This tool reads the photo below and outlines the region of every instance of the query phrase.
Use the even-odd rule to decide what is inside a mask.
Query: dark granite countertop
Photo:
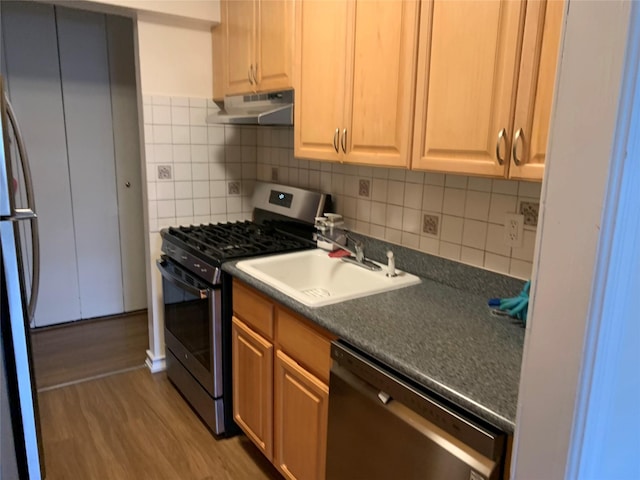
[[[491,314],[487,305],[487,298],[494,296],[508,297],[517,294],[523,281],[394,246],[394,253],[400,251],[406,262],[397,267],[423,277],[420,285],[318,308],[309,308],[238,269],[235,262],[224,263],[223,270],[243,281],[385,363],[415,381],[436,392],[446,399],[509,433],[514,432],[520,371],[525,330],[516,320]],[[459,288],[446,284],[455,281]],[[382,243],[368,238],[367,242]]]

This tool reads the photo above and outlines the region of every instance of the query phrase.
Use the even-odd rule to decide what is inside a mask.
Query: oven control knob
[[[188,358],[188,356],[186,353],[184,356],[185,360],[189,359]]]
[[[193,266],[196,268],[200,268],[200,264],[199,263],[195,263]]]
[[[183,255],[181,256],[182,260],[187,260],[188,257],[185,255]]]

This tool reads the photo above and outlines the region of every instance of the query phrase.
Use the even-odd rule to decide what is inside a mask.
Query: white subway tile
[[[217,163],[209,163],[209,180],[226,180],[226,171],[225,164]]]
[[[443,186],[444,188],[445,182],[445,175],[441,173],[439,173],[425,172],[425,184],[430,185],[439,186]]]
[[[500,273],[505,274],[509,274],[509,270],[510,260],[508,257],[498,255],[488,252],[485,253],[484,267],[489,270]]]
[[[371,224],[357,219],[356,221],[356,225],[354,231],[365,235],[369,235]]]
[[[462,217],[464,214],[466,191],[464,190],[453,188],[448,188],[448,187],[444,189],[444,196],[442,212],[445,214],[458,216]]]
[[[256,163],[257,157],[257,148],[254,146],[249,146],[243,145],[241,148],[241,161],[244,163]]]
[[[518,189],[518,182],[516,181],[509,180],[493,179],[492,192],[501,194],[510,195],[517,195]]]
[[[344,217],[356,218],[357,210],[357,200],[352,197],[348,197],[344,196],[342,203],[342,213]]]
[[[480,220],[486,222],[488,219],[491,194],[486,192],[472,191],[468,191],[466,195],[465,210],[464,216],[471,219]]]
[[[171,130],[172,134],[172,144],[190,144],[190,131],[188,126],[173,126]]]
[[[171,123],[174,125],[180,125],[185,126],[189,125],[189,108],[182,106],[171,106]]]
[[[415,249],[419,248],[420,236],[416,234],[405,231],[403,231],[401,238],[401,244],[406,247]]]
[[[387,205],[386,222],[386,226],[392,229],[401,230],[402,226],[402,221],[403,207],[401,206],[389,204]]]
[[[190,163],[192,160],[191,153],[191,149],[190,145],[172,145],[172,156],[175,163]]]
[[[159,219],[164,219],[172,217],[175,217],[175,200],[157,200],[157,211]]]
[[[171,126],[165,125],[153,125],[153,143],[158,144],[172,144],[172,130]]]
[[[193,216],[193,201],[190,199],[186,199],[182,200],[176,200],[176,214],[178,217]]]
[[[463,226],[463,219],[461,218],[447,215],[443,215],[440,230],[440,237],[441,241],[452,243],[460,244],[462,242]]]
[[[257,145],[257,132],[256,127],[243,127],[241,131],[241,137],[242,145],[247,146],[253,146]]]
[[[406,183],[405,186],[404,206],[410,208],[418,210],[422,208],[423,192],[423,183]]]
[[[226,180],[242,180],[242,163],[226,163]]]
[[[174,181],[180,181],[191,180],[192,178],[191,164],[184,163],[179,163],[174,165]]]
[[[195,126],[206,126],[206,118],[207,114],[206,112],[206,108],[196,107],[190,106],[189,111],[189,115],[190,125]]]
[[[522,197],[531,197],[536,199],[540,199],[541,189],[541,183],[536,182],[532,182],[520,181],[519,184],[518,195]]]
[[[227,197],[226,201],[227,203],[227,212],[228,214],[235,213],[241,213],[242,211],[242,202],[241,197]]]
[[[510,263],[509,274],[518,278],[526,280],[530,279],[532,270],[532,263],[512,258]]]
[[[435,255],[437,255],[439,251],[439,245],[440,243],[438,239],[432,237],[426,236],[421,236],[420,238],[419,249],[424,252]]]
[[[424,172],[416,171],[406,171],[406,177],[405,179],[407,183],[418,183],[422,185],[424,182]]]
[[[156,183],[151,182],[147,182],[147,194],[148,200],[156,200],[157,196]]]
[[[421,210],[417,210],[408,208],[403,209],[402,231],[416,234],[420,233],[422,224],[422,219]]]
[[[385,240],[391,243],[392,243],[400,245],[402,240],[402,231],[400,230],[395,229],[391,228],[386,228],[385,233]]]
[[[190,140],[192,145],[194,144],[206,146],[208,142],[207,133],[207,126],[190,126]]]
[[[166,96],[152,96],[151,100],[153,105],[170,105],[170,97]]]
[[[207,99],[203,98],[189,97],[189,103],[190,107],[197,107],[206,108],[207,104]]]
[[[389,171],[389,180],[396,181],[405,182],[406,176],[406,170],[402,169],[394,168],[390,168]]]
[[[384,226],[386,221],[386,215],[387,207],[386,203],[376,202],[371,202],[371,211],[370,222],[376,225]]]
[[[467,185],[468,177],[461,175],[445,174],[445,186],[449,188],[466,189]]]
[[[373,170],[373,178],[376,179],[388,179],[389,175],[389,169],[385,168],[378,167],[374,167]]]
[[[225,133],[224,126],[207,126],[208,134],[208,145],[225,145]]]
[[[153,124],[153,106],[151,105],[143,105],[143,122],[145,125],[149,125]]]
[[[398,205],[403,205],[404,201],[404,195],[405,183],[402,181],[397,181],[389,180],[387,190],[387,202],[391,204]]]
[[[331,193],[331,178],[332,174],[329,172],[321,172],[320,177],[320,191],[327,193]],[[292,168],[291,168],[289,168],[289,171],[290,175],[293,170]],[[289,177],[289,181],[291,182],[291,174]]]
[[[144,138],[142,140],[147,143],[155,143],[155,140],[153,132],[153,125],[151,124],[145,124],[143,130],[143,134]]]
[[[232,125],[224,125],[225,135],[225,145],[241,145],[241,133],[240,128]],[[230,212],[233,213],[235,212]]]
[[[242,163],[241,166],[241,178],[244,180],[252,180],[256,179],[257,175],[257,164],[246,164]],[[297,168],[296,170],[296,182],[297,180]],[[291,174],[290,179],[291,181]]]
[[[440,186],[425,185],[424,190],[422,207],[424,210],[428,210],[436,212],[442,212],[443,203],[444,195],[444,188]]]
[[[152,96],[147,94],[146,94],[144,95],[143,96],[143,105],[151,105],[152,103]]]
[[[191,181],[178,181],[174,183],[175,189],[175,199],[189,199],[193,198],[193,189]]]
[[[491,192],[492,186],[492,180],[488,178],[476,177],[468,177],[468,190],[480,191],[485,192]]]
[[[158,217],[157,201],[149,201],[148,204],[148,214],[150,219],[157,219]]]
[[[342,195],[344,192],[344,175],[340,173],[332,173],[331,178],[331,195]]]
[[[210,199],[206,198],[199,198],[193,200],[193,209],[194,215],[210,215]]]
[[[215,215],[226,214],[227,210],[226,201],[226,197],[222,196],[223,197],[211,198],[210,201],[210,211],[211,215]]]
[[[189,150],[191,162],[196,163],[208,163],[208,146],[204,145],[191,145]],[[173,147],[184,147],[186,146],[180,145],[176,145]]]
[[[242,147],[229,145],[225,147],[225,158],[227,163],[242,163]]]
[[[489,252],[499,255],[507,257],[511,256],[511,247],[506,245],[503,225],[488,224],[486,245],[485,249]],[[508,272],[508,267],[504,272]]]
[[[171,105],[174,106],[188,107],[189,105],[189,101],[188,97],[171,97],[170,100]]]
[[[211,214],[211,219],[212,223],[224,223],[228,221],[228,217],[226,213],[223,213],[219,214]]]
[[[468,219],[464,219],[462,245],[483,250],[485,249],[487,233],[487,223],[482,221]]]
[[[358,168],[358,175],[359,177],[372,178],[373,176],[373,167],[361,166],[359,167]]]
[[[369,235],[375,238],[383,240],[385,236],[385,227],[381,225],[371,224],[370,226],[370,230]]]
[[[373,178],[372,183],[372,187],[371,196],[372,200],[379,202],[385,202],[386,204],[387,198],[387,193],[388,181],[385,179]]]
[[[462,246],[460,260],[465,263],[474,266],[483,267],[484,261],[484,256],[485,252],[482,250],[472,248],[464,246]]]
[[[174,182],[161,182],[156,184],[156,196],[158,200],[173,200],[175,197]]]
[[[209,146],[208,150],[209,154],[209,163],[224,163],[226,159],[226,146],[214,145],[216,146]]]
[[[359,191],[359,179],[357,176],[349,175],[344,176],[344,194],[351,197],[358,197]]]
[[[172,163],[173,161],[172,145],[168,144],[162,144],[158,145],[154,145],[155,162],[161,164]]]
[[[516,209],[516,203],[517,197],[513,196],[493,193],[491,196],[489,215],[489,222],[504,225],[505,217],[505,213],[514,213]]]
[[[210,196],[209,185],[209,181],[205,180],[199,180],[193,182],[193,198],[209,198]]]
[[[442,241],[441,240],[439,250],[439,256],[453,260],[460,260],[461,251],[461,247],[462,246]]]
[[[194,223],[194,224],[199,225],[206,225],[213,222],[209,214],[205,215],[198,215],[193,217]]]

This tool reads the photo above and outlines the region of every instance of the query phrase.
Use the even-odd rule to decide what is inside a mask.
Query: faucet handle
[[[388,259],[387,271],[386,276],[391,278],[397,276],[397,274],[395,270],[395,260],[393,252],[389,249],[386,254],[386,255]]]

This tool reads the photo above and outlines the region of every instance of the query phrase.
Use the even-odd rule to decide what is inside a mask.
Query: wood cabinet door
[[[564,7],[564,2],[556,0],[531,0],[527,3],[526,22],[524,31],[516,105],[509,173],[510,178],[541,180],[543,176],[551,112],[556,75],[556,70]]]
[[[275,464],[284,476],[291,479],[306,480],[321,480],[325,478],[325,467],[328,412],[328,386],[300,366],[279,349],[276,353],[275,370]]]
[[[256,52],[255,67],[259,91],[271,91],[289,89],[293,87],[292,71],[294,38],[294,0],[265,0],[257,2],[256,44],[257,54]]]
[[[251,71],[252,65],[255,70],[255,54],[254,50],[256,5],[254,0],[221,0],[221,24],[226,25],[225,51],[226,51],[226,85],[224,90],[226,95],[246,93],[254,91],[255,86]]]
[[[294,131],[294,153],[296,157],[321,160],[338,160],[342,158],[342,151],[339,147],[339,135],[344,128],[343,124],[346,45],[348,18],[348,5],[346,1],[332,1],[308,0],[296,4],[296,55],[294,69],[294,81],[296,100]]]
[[[415,0],[401,1],[375,1],[365,0],[349,4],[355,18],[347,49],[349,53],[346,81],[347,92],[345,118],[345,126],[347,130],[347,144],[346,162],[372,165],[408,167],[410,162],[410,144],[412,133],[417,50],[418,12],[419,3]]]
[[[270,461],[273,457],[273,345],[268,341],[253,331],[237,318],[232,317],[232,362],[233,404],[234,420],[265,455]]]
[[[515,78],[518,36],[524,2],[505,0],[432,0],[423,2],[421,11],[413,155],[413,168],[417,169],[470,174],[500,176],[505,174],[504,160],[508,152]]]

